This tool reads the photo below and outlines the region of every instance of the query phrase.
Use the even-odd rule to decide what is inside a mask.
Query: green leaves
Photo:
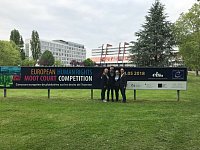
[[[58,67],[62,66],[62,62],[60,60],[56,60],[54,63],[54,65]]]
[[[16,66],[20,64],[20,53],[19,53],[17,45],[14,42],[10,41],[12,42],[6,41],[0,41],[0,66]]]
[[[32,54],[33,59],[37,61],[39,58],[41,54],[41,48],[40,43],[39,36],[38,32],[33,30],[32,32],[30,44],[31,44],[31,48]]]
[[[11,31],[10,37],[10,41],[12,41],[17,45],[19,46],[20,45],[20,41],[21,37],[19,31],[15,29]]]
[[[94,62],[89,58],[85,59],[83,62],[84,66],[94,66],[95,64],[95,62]]]
[[[178,20],[176,22],[175,26],[177,39],[179,48],[184,60],[185,64],[192,69],[197,70],[199,70],[200,68],[200,16],[200,4],[195,3],[192,7],[187,13],[182,13]]]
[[[171,56],[171,55],[170,51],[174,49],[172,48],[175,44],[175,37],[173,34],[172,28],[172,24],[168,21],[166,19],[167,17],[165,13],[164,15],[164,6],[157,0],[155,2],[150,9],[147,16],[145,17],[146,21],[142,26],[143,29],[136,33],[137,39],[137,40],[132,48],[131,52],[133,53],[132,60],[137,66],[156,66],[154,67],[168,66],[168,61]]]
[[[23,39],[18,30],[15,29],[11,31],[10,37],[10,41],[13,41],[18,47],[18,49],[20,52],[21,59],[24,60],[25,58],[24,48],[23,50],[24,46],[24,42]]]
[[[53,55],[50,51],[46,50],[42,55],[39,61],[39,64],[43,66],[50,66],[54,65],[55,59]]]
[[[32,59],[27,58],[23,60],[21,64],[21,66],[35,66],[36,63],[37,62]]]

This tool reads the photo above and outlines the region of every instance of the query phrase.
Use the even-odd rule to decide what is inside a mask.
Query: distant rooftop
[[[79,48],[83,48],[84,50],[84,45],[82,44],[77,43],[69,41],[60,40],[56,40],[48,41],[50,40],[39,39],[42,41],[54,42],[67,45],[72,46]],[[26,39],[26,42],[28,40],[29,41],[32,39]]]
[[[68,41],[60,40],[54,40],[52,41],[56,42],[69,45],[73,45],[74,47],[78,47],[81,48],[79,47],[84,48],[84,45],[82,44],[72,42]]]

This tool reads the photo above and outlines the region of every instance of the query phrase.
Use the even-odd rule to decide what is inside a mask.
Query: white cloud
[[[15,28],[18,29],[24,38],[29,38],[33,29],[39,31],[40,38],[49,40],[56,39],[60,39],[72,41],[84,44],[89,51],[92,48],[96,48],[104,43],[110,43],[116,45],[120,42],[128,41],[128,42],[135,39],[134,33],[140,29],[143,22],[144,24],[145,17],[154,0],[84,0],[12,0],[0,0],[1,9],[0,10],[0,39],[9,40],[10,31]],[[165,5],[169,20],[174,21],[178,18],[180,13],[189,10],[196,0],[183,0],[179,1],[171,0],[160,0]]]

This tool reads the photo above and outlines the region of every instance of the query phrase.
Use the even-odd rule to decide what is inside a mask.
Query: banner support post
[[[4,98],[6,98],[7,94],[7,90],[8,89],[4,88]]]
[[[177,101],[181,100],[180,99],[180,90],[177,90]]]
[[[48,87],[48,99],[50,99],[50,89]]]
[[[134,100],[136,100],[136,90],[134,88]]]
[[[3,93],[4,93],[4,97],[5,99],[7,95],[6,82],[5,75],[3,75],[4,88]]]
[[[93,101],[93,89],[91,89],[91,98]]]

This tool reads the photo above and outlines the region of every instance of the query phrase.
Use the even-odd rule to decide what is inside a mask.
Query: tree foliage
[[[59,60],[55,60],[54,65],[58,67],[62,66],[62,62]]]
[[[55,59],[52,53],[53,52],[51,52],[47,50],[42,54],[42,55],[39,61],[39,65],[46,66],[50,66],[54,65],[55,61]]]
[[[12,41],[0,41],[0,66],[16,66],[20,64],[20,55],[17,45]]]
[[[11,31],[10,37],[10,41],[12,41],[17,45],[18,45],[19,47],[20,43],[21,36],[18,30],[14,29]]]
[[[83,62],[84,66],[95,66],[95,62],[94,62],[89,58],[85,59]]]
[[[75,60],[71,60],[70,65],[73,66],[78,66],[79,64],[79,62]]]
[[[32,59],[27,58],[23,60],[21,64],[21,66],[35,66],[36,62],[36,61]]]
[[[32,32],[30,44],[31,44],[31,48],[32,54],[33,59],[37,61],[39,58],[41,54],[41,49],[39,36],[38,32],[33,30]]]
[[[172,28],[174,26],[170,22],[166,20],[167,16],[164,13],[164,6],[158,1],[160,0],[156,0],[155,2],[150,9],[147,16],[144,18],[146,18],[146,22],[142,25],[142,29],[138,32],[136,32],[137,40],[137,41],[133,43],[132,49],[131,52],[133,55],[131,59],[138,66],[156,66],[154,67],[163,66],[168,66],[168,63],[170,58],[172,54],[171,51],[174,49],[172,48],[175,44],[175,40]]]
[[[195,3],[189,11],[185,13],[182,13],[178,20],[176,22],[175,26],[177,39],[179,48],[183,58],[185,64],[192,69],[196,70],[196,75],[198,75],[198,71],[200,68],[200,3]]]
[[[21,59],[24,60],[25,58],[24,46],[24,42],[22,36],[20,36],[20,44],[19,42],[20,53]]]
[[[23,39],[18,30],[14,29],[11,31],[10,37],[10,41],[12,41],[17,45],[20,52],[21,59],[24,60],[25,58],[24,46],[24,42]]]

